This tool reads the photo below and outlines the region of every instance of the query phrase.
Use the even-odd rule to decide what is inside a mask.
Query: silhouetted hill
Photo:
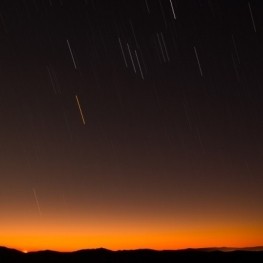
[[[0,247],[0,263],[9,262],[23,262],[24,254],[23,253],[19,251],[14,249],[10,249],[5,247]]]
[[[206,263],[211,262],[215,263],[224,262],[238,263],[247,262],[263,262],[263,247],[239,249],[235,250],[229,248],[230,252],[226,252],[228,248],[212,248],[194,249],[158,251],[147,249],[113,251],[101,248],[99,249],[91,249],[65,253],[53,251],[48,251],[31,252],[26,254],[16,250],[0,247],[0,263],[25,263],[42,262],[51,263],[55,262],[76,263],[84,262],[93,263],[141,263],[148,262],[152,263],[156,262],[165,263],[182,263],[180,262],[186,263],[201,262]]]

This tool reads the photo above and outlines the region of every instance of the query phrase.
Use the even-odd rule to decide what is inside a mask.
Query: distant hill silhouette
[[[242,249],[238,248],[205,248],[195,249],[173,250],[169,250],[159,251],[147,249],[113,251],[102,248],[96,249],[79,250],[79,251],[65,253],[47,250],[35,252],[23,253],[17,250],[1,247],[0,248],[0,263],[18,263],[22,262],[25,263],[42,262],[51,263],[55,262],[76,263],[86,262],[91,263],[147,263],[161,262],[159,263],[170,263],[205,262],[203,263],[235,262],[239,263],[246,262],[263,262],[263,247],[247,248]]]

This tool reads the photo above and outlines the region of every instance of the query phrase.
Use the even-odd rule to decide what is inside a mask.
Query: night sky
[[[1,0],[0,7],[0,245],[12,247],[23,250],[54,249],[64,251],[86,248],[105,247],[111,249],[128,249],[139,248],[172,249],[191,247],[226,246],[254,246],[263,244],[263,4],[262,0],[138,0],[23,0],[17,1]]]

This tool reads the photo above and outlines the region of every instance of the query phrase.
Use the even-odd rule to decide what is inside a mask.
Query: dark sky
[[[0,196],[0,244],[21,249],[56,249],[65,250],[102,246],[114,249],[148,247],[160,249],[208,246],[246,246],[263,244],[263,161],[263,30],[263,2],[259,0],[244,1],[240,0],[80,0],[73,1],[57,0],[26,0],[14,1],[2,0],[0,4]]]

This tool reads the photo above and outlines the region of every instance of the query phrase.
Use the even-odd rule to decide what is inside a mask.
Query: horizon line
[[[74,250],[60,250],[46,249],[30,250],[15,248],[4,246],[0,246],[0,248],[11,250],[15,250],[19,252],[21,252],[25,254],[29,253],[46,252],[68,253],[72,253],[77,252],[84,251],[105,250],[110,252],[114,252],[135,251],[140,251],[144,250],[160,252],[167,252],[171,251],[172,252],[188,250],[210,250],[226,252],[236,251],[240,250],[253,251],[263,251],[263,245],[259,245],[255,246],[233,247],[226,246],[196,247],[174,248],[176,249],[156,249],[147,247],[128,249],[110,249],[103,247],[86,248],[82,248]]]

